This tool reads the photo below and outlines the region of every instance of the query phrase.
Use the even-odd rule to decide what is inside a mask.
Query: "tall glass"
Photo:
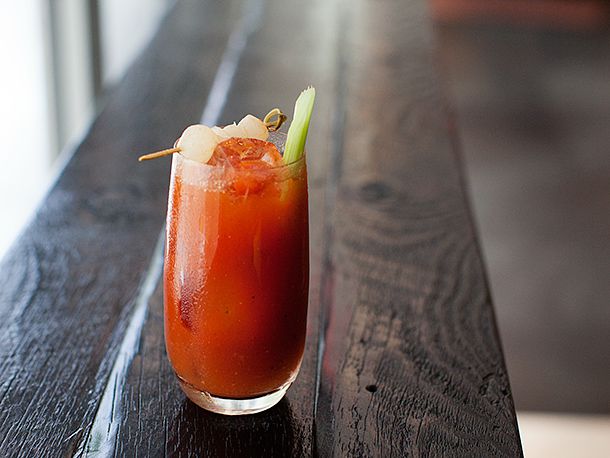
[[[234,168],[230,166],[212,166],[195,162],[176,154],[173,158],[168,209],[164,274],[165,338],[168,355],[182,389],[191,400],[205,409],[224,414],[236,415],[260,412],[279,402],[298,373],[304,350],[308,296],[309,259],[308,248],[308,204],[306,164],[304,157],[293,163],[271,168]]]

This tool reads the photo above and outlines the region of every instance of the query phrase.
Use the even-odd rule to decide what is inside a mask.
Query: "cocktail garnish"
[[[303,91],[296,100],[293,118],[287,136],[284,154],[284,162],[287,164],[297,160],[303,155],[307,135],[314,104],[315,96],[315,87],[309,87]]]
[[[244,138],[252,138],[265,141],[269,138],[269,132],[266,126],[263,121],[256,117],[248,113],[237,125],[244,130],[245,134]]]
[[[221,142],[230,138],[248,138],[266,141],[270,131],[275,131],[282,125],[286,118],[279,108],[274,108],[265,116],[264,121],[248,113],[238,124],[233,123],[224,127],[215,126],[211,128],[198,124],[187,127],[176,143],[175,147],[144,155],[139,157],[139,161],[155,159],[176,153],[180,153],[187,158],[203,163],[207,163],[212,155],[215,147]]]
[[[173,147],[173,148],[166,149],[143,155],[138,158],[139,163],[140,162],[154,159],[167,156],[176,153],[180,153],[181,149],[177,147]]]
[[[277,131],[286,120],[287,116],[278,108],[274,108],[264,117],[263,121],[268,130],[271,132]]]
[[[219,142],[217,135],[209,127],[199,124],[188,126],[179,139],[176,145],[180,149],[180,153],[187,158],[202,163],[207,163],[212,155],[214,150]]]

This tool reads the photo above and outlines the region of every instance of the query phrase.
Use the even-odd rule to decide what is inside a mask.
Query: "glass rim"
[[[198,161],[188,158],[178,153],[175,154],[180,157],[180,159],[184,161],[195,164],[204,168],[216,170],[223,170],[233,168],[237,171],[248,171],[252,172],[261,171],[277,170],[287,168],[305,161],[306,157],[306,151],[304,151],[302,155],[297,159],[289,163],[285,164],[276,165],[264,168],[257,168],[241,169],[226,165],[213,165],[206,163],[202,163]]]

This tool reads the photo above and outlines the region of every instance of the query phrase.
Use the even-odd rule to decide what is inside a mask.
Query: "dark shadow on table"
[[[179,412],[168,427],[168,437],[166,441],[166,453],[170,456],[238,457],[280,457],[293,456],[296,451],[301,450],[301,439],[296,437],[294,419],[289,402],[285,398],[274,407],[258,414],[242,416],[224,416],[205,411],[186,399],[182,404]]]

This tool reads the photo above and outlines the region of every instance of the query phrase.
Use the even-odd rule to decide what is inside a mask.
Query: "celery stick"
[[[297,160],[303,155],[307,135],[315,98],[315,88],[309,86],[306,90],[302,91],[296,101],[293,118],[287,136],[283,158],[286,165]]]

